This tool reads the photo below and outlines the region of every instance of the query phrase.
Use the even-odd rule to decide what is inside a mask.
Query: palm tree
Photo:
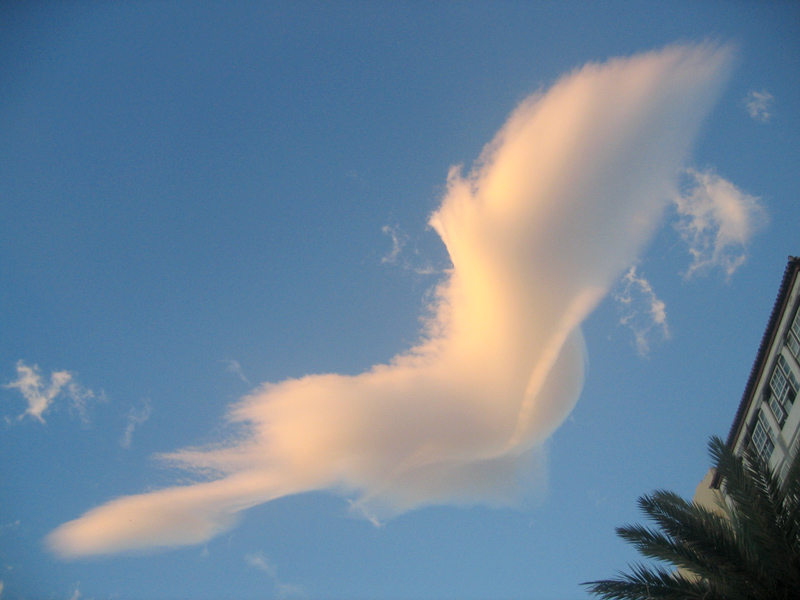
[[[671,568],[639,564],[632,566],[630,573],[620,573],[617,578],[585,583],[591,593],[606,599],[625,600],[672,599],[735,600],[768,599],[783,600],[800,599],[800,460],[794,460],[783,482],[751,448],[738,458],[721,439],[714,437],[709,441],[709,451],[727,501],[720,502],[721,511],[716,512],[696,503],[690,503],[672,492],[660,490],[639,498],[639,507],[658,529],[632,525],[617,528],[617,534],[632,545],[646,558],[667,563]]]

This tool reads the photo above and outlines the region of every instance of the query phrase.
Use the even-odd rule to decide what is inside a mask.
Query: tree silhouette
[[[667,563],[670,567],[640,564],[630,566],[630,573],[620,573],[617,578],[584,583],[592,593],[606,599],[625,600],[672,599],[733,600],[800,600],[800,461],[793,460],[785,480],[781,482],[776,473],[750,448],[738,458],[720,438],[714,437],[709,442],[709,452],[724,492],[725,501],[720,502],[721,511],[715,511],[696,503],[692,503],[669,491],[659,490],[638,499],[639,507],[658,528],[632,525],[617,528],[617,534],[632,545],[646,558]]]

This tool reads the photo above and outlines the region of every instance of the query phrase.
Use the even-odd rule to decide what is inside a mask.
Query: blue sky
[[[0,598],[585,598],[580,582],[610,576],[637,556],[614,536],[614,526],[638,520],[635,498],[658,487],[690,496],[707,468],[706,439],[727,434],[789,255],[799,254],[800,12],[796,4],[743,2],[607,3],[176,3],[3,3],[0,42],[0,418]]]

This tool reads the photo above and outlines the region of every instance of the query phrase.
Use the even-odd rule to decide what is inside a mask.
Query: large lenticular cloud
[[[58,555],[72,557],[204,542],[232,525],[241,510],[285,495],[331,487],[355,497],[364,510],[392,514],[427,504],[477,502],[497,504],[514,501],[520,470],[571,412],[582,388],[584,349],[579,326],[648,240],[666,202],[675,196],[675,183],[699,126],[715,100],[730,64],[730,48],[694,44],[586,66],[559,80],[550,90],[523,100],[466,177],[455,167],[449,174],[447,192],[430,221],[446,246],[454,266],[438,289],[437,300],[418,346],[358,376],[316,375],[262,386],[230,409],[229,420],[244,425],[248,434],[223,448],[189,449],[168,456],[188,469],[212,470],[217,479],[113,500],[54,530],[47,540]]]

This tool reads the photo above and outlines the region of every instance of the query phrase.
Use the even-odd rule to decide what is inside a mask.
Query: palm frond
[[[584,583],[588,588],[589,592],[607,600],[728,600],[727,596],[722,595],[704,580],[692,581],[682,576],[659,567],[653,567],[637,564],[630,567],[631,573],[619,573],[617,578]]]
[[[796,531],[800,526],[797,520],[797,512],[791,516],[786,499],[786,489],[780,482],[779,478],[752,448],[748,448],[742,457],[738,457],[718,438],[712,438],[709,444],[710,454],[716,461],[726,494],[733,504],[732,522],[741,546],[747,549],[747,553],[757,558],[757,571],[761,580],[769,583],[776,589],[791,589],[800,590],[800,556],[796,551]]]
[[[800,557],[800,462],[797,458],[800,449],[796,449],[790,459],[791,463],[783,484],[787,536],[792,546],[794,555]]]
[[[690,502],[669,491],[659,490],[639,498],[639,507],[657,528],[633,525],[617,528],[618,535],[631,544],[645,557],[672,566],[672,572],[660,566],[633,565],[629,574],[622,573],[616,578],[585,583],[591,593],[612,600],[690,599],[719,600],[763,600],[800,598],[800,461],[793,460],[783,482],[752,449],[737,457],[720,438],[712,438],[709,443],[709,452],[723,486],[725,516],[702,505]]]
[[[739,544],[731,524],[719,515],[699,505],[689,503],[674,493],[660,490],[639,499],[639,505],[643,512],[657,524],[663,533],[654,537],[655,532],[640,528],[622,528],[617,531],[623,538],[635,544],[644,556],[669,563],[700,578],[718,581],[720,588],[731,594],[735,591],[747,592],[751,596],[757,596],[765,593],[769,590],[757,575],[758,563],[757,557],[750,556]]]

